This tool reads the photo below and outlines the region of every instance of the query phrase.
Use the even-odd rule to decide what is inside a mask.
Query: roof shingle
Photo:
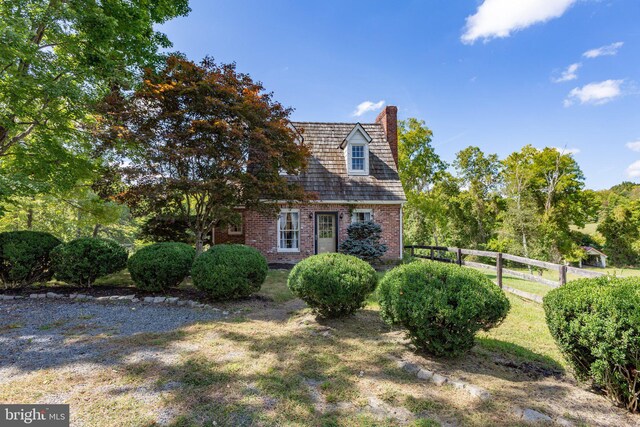
[[[369,145],[369,176],[348,176],[344,152],[339,146],[357,123],[331,123],[293,122],[293,126],[302,133],[305,143],[309,146],[312,153],[307,170],[296,177],[290,178],[301,182],[307,192],[314,193],[319,200],[330,201],[344,200],[353,201],[383,201],[390,202],[395,201],[402,202],[406,200],[391,151],[382,127],[379,123],[365,124],[360,124],[372,139]]]

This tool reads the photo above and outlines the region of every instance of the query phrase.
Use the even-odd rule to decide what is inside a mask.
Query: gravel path
[[[25,299],[26,300],[0,301],[0,377],[7,374],[68,365],[77,362],[98,360],[102,363],[108,363],[107,346],[101,345],[115,338],[130,336],[141,333],[155,333],[168,332],[196,322],[216,320],[225,318],[221,312],[186,307],[119,302],[101,303],[64,301],[47,299],[43,300]]]

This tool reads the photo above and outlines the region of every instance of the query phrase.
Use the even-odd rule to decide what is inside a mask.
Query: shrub
[[[451,264],[424,261],[410,263],[394,268],[384,276],[378,289],[378,294],[383,320],[407,328],[409,338],[418,349],[437,356],[447,355],[454,356],[470,349],[474,343],[474,337],[477,331],[490,329],[500,323],[505,317],[510,307],[509,302],[499,287],[478,271]]]
[[[16,231],[0,233],[0,280],[5,288],[22,286],[50,280],[53,273],[50,267],[50,254],[51,250],[62,243],[60,240],[48,233],[31,231]]]
[[[72,284],[84,286],[91,286],[96,279],[119,271],[125,268],[127,263],[127,252],[123,247],[113,240],[97,238],[79,238],[57,247],[51,253],[52,264],[56,279]]]
[[[188,244],[176,242],[166,242],[162,243],[158,243],[142,248],[129,258],[127,266],[132,279],[138,288],[151,291],[157,291],[172,287],[179,285],[190,272],[195,256],[195,249]]]
[[[337,317],[350,314],[364,306],[367,295],[374,291],[377,283],[377,273],[369,264],[353,256],[335,253],[329,253],[312,256],[298,263],[292,270],[288,279],[288,286],[293,293],[303,300],[319,314],[326,317]]]
[[[632,412],[640,411],[640,278],[621,278],[599,277],[601,278],[575,280],[548,293],[544,299],[544,309],[549,330],[574,371],[577,378],[584,381],[591,380],[596,387],[603,389],[612,400],[623,405]]]
[[[266,278],[268,267],[266,260],[259,251],[254,248],[237,244],[224,244],[214,246],[196,258],[191,271],[192,280],[194,285],[216,299],[228,299],[245,297],[259,291]]]
[[[364,222],[358,222],[350,224],[347,229],[348,238],[340,244],[339,250],[342,253],[355,256],[366,261],[371,262],[379,260],[387,251],[387,246],[380,243],[382,229],[380,225],[369,220]]]

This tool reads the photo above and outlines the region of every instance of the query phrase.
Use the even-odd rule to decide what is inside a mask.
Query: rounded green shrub
[[[544,297],[544,307],[548,328],[579,380],[590,380],[596,387],[601,389],[614,401],[633,412],[640,412],[640,277],[621,278],[601,277],[593,279],[584,279],[572,281],[561,287],[553,290]]]
[[[188,244],[176,242],[164,242],[150,245],[141,249],[129,258],[127,266],[132,279],[138,288],[151,291],[157,291],[172,287],[179,285],[190,272],[195,256],[195,249]]]
[[[268,271],[267,261],[259,251],[251,247],[238,244],[224,244],[214,246],[196,258],[191,271],[192,282],[197,288],[207,293],[215,299],[229,299],[246,297],[260,290]]]
[[[57,247],[51,253],[52,266],[57,279],[68,283],[83,286],[91,286],[96,279],[119,271],[125,268],[127,263],[127,252],[122,246],[113,240],[97,238],[79,238]]]
[[[50,280],[53,274],[51,268],[50,253],[54,248],[62,243],[59,239],[48,233],[31,231],[0,232],[0,280],[5,288],[24,286],[38,282],[44,282]]]
[[[500,288],[480,272],[451,264],[421,261],[399,266],[388,272],[382,280],[378,289],[378,297],[383,320],[407,329],[409,338],[418,349],[437,356],[455,356],[473,347],[475,334],[480,330],[487,330],[499,324],[506,316],[510,307],[509,301]]]
[[[323,317],[337,317],[351,314],[364,306],[366,297],[375,290],[378,277],[376,271],[366,262],[354,256],[336,253],[328,253],[312,256],[301,261],[292,269],[288,279],[288,286],[293,293],[304,301]]]

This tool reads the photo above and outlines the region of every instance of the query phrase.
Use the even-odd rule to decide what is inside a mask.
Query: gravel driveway
[[[196,322],[216,320],[226,317],[218,311],[157,304],[135,304],[124,302],[102,303],[61,301],[57,300],[23,299],[25,300],[0,301],[0,378],[7,378],[18,372],[26,372],[39,369],[57,367],[83,361],[100,360],[101,363],[108,363],[107,346],[102,345],[115,338],[131,336],[142,333],[156,333],[169,332]]]

